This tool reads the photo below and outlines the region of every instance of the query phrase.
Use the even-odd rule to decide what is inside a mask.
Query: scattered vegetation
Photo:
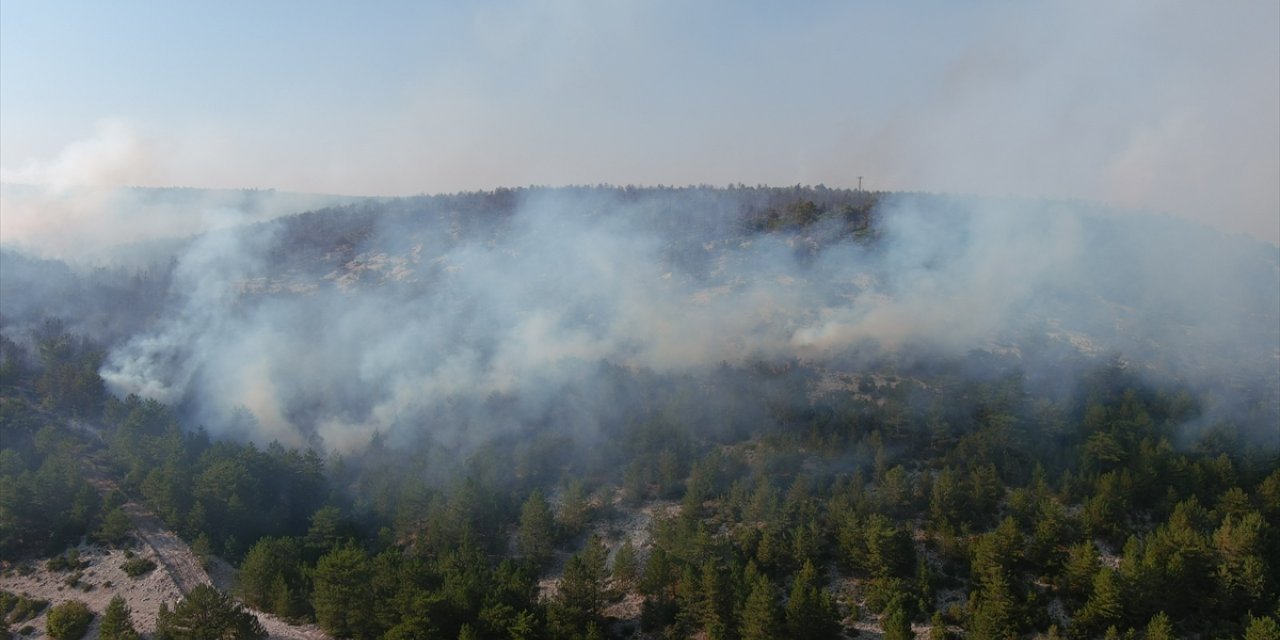
[[[61,572],[78,571],[88,566],[88,561],[82,560],[78,548],[72,548],[66,552],[48,560],[45,565],[49,571]]]
[[[7,625],[13,625],[23,623],[36,617],[48,607],[48,601],[30,599],[24,596],[18,595],[5,591],[0,591],[0,619]]]

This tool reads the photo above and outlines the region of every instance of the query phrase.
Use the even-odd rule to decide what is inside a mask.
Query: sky
[[[257,188],[356,195],[409,195],[537,184],[810,184],[877,189],[1077,199],[1178,215],[1280,245],[1280,2],[810,2],[806,3],[546,0],[454,2],[32,2],[1,0],[0,5],[0,181],[61,187],[122,185]]]

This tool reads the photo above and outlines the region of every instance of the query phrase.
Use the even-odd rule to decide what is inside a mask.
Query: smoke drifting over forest
[[[801,365],[831,375],[913,370],[986,352],[1041,385],[1066,384],[1065,370],[1118,357],[1132,371],[1208,394],[1203,421],[1241,419],[1265,443],[1277,412],[1280,348],[1280,260],[1275,247],[1166,218],[1098,211],[1079,204],[968,199],[813,189],[586,189],[525,190],[368,202],[202,233],[182,242],[160,286],[132,326],[114,331],[101,373],[114,393],[152,397],[181,408],[194,424],[238,437],[347,450],[362,447],[376,431],[402,442],[424,435],[447,445],[467,447],[535,425],[548,425],[584,439],[643,410],[644,391],[618,382],[618,372],[689,385],[699,395],[717,367]],[[48,306],[30,301],[50,292],[18,281],[28,260],[8,251],[3,312],[11,334]],[[712,401],[701,417],[714,422],[721,402],[748,412],[757,400],[749,390]],[[64,305],[60,312],[70,320],[94,315]]]

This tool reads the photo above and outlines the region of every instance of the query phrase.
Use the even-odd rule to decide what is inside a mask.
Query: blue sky
[[[813,2],[809,3],[629,1],[405,2],[4,2],[0,3],[0,178],[14,182],[254,187],[353,194],[398,195],[534,184],[854,184],[861,174],[871,188],[1079,198],[1175,213],[1280,243],[1280,2],[1220,3]]]

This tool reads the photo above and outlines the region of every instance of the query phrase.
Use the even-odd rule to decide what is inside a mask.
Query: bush
[[[137,557],[128,560],[122,564],[122,569],[129,577],[136,578],[148,573],[156,568],[155,562],[146,558]]]
[[[65,554],[60,555],[47,561],[46,565],[48,570],[60,572],[77,570],[85,567],[90,563],[81,560],[79,550],[77,549],[72,549]]]
[[[48,605],[47,601],[30,599],[24,596],[16,595],[6,591],[0,591],[0,623],[7,624],[15,624],[29,620],[39,615]]]
[[[78,640],[85,635],[92,621],[94,616],[84,602],[73,600],[54,607],[50,610],[47,617],[46,628],[49,635],[57,640]]]

